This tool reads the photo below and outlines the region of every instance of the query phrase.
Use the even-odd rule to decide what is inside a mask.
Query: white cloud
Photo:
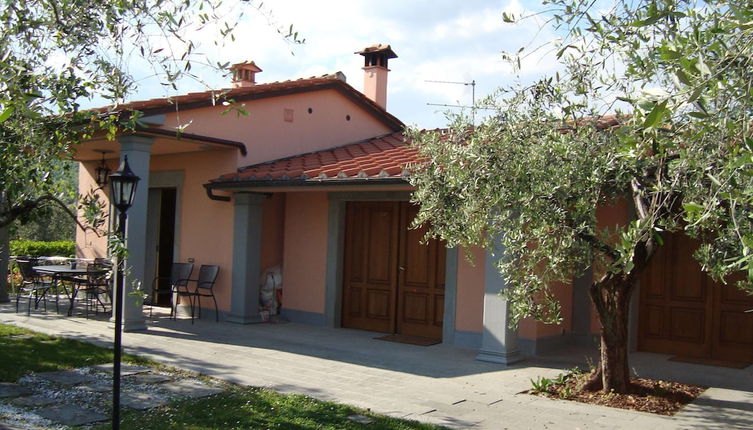
[[[510,66],[504,63],[500,55],[503,50],[514,51],[533,40],[544,41],[555,37],[551,31],[540,31],[541,22],[534,19],[513,25],[502,21],[502,11],[511,12],[519,16],[532,10],[523,0],[466,0],[462,2],[447,0],[384,1],[377,3],[360,0],[339,1],[333,0],[306,1],[278,0],[266,4],[273,19],[257,12],[248,13],[235,33],[236,42],[223,47],[215,47],[210,38],[215,28],[200,34],[199,50],[211,54],[212,60],[236,62],[253,59],[264,71],[257,77],[260,83],[319,75],[341,71],[345,73],[350,84],[358,89],[362,88],[362,59],[352,53],[374,43],[389,43],[400,57],[390,61],[388,109],[406,122],[428,127],[443,126],[443,116],[425,103],[471,104],[470,86],[426,83],[426,79],[465,82],[476,81],[476,99],[492,92],[498,86],[511,83],[516,79]],[[531,55],[524,60],[520,79],[525,80],[557,69],[557,64],[550,52],[542,51]],[[286,28],[291,24],[307,42],[302,45],[292,45],[275,32],[275,28]],[[225,87],[229,83],[215,71],[197,69],[198,73],[213,87]],[[143,98],[165,95],[159,83],[151,83],[134,97]],[[181,93],[204,89],[198,83],[185,82],[180,89]]]

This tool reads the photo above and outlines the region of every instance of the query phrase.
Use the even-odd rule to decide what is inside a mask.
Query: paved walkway
[[[557,355],[532,358],[512,367],[475,361],[476,351],[441,345],[424,347],[373,340],[376,334],[357,330],[317,328],[293,323],[279,324],[240,325],[203,320],[191,325],[189,320],[171,321],[164,316],[150,321],[148,331],[124,334],[123,343],[127,351],[167,364],[242,384],[267,387],[281,392],[306,394],[321,399],[348,403],[380,413],[459,428],[496,429],[590,429],[753,428],[753,366],[741,370],[672,362],[662,355],[642,353],[632,354],[631,365],[639,376],[656,377],[712,386],[702,397],[674,417],[665,417],[518,394],[530,388],[530,379],[541,376],[552,377],[584,360],[584,350],[564,351]],[[0,322],[10,323],[47,333],[112,345],[112,325],[105,321],[33,312],[30,317],[14,312],[14,305],[0,305]]]

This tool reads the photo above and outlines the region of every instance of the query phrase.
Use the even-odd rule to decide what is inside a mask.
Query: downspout
[[[204,185],[208,198],[212,200],[226,202],[232,201],[230,196],[226,196],[214,194],[213,189],[210,184],[204,184]]]

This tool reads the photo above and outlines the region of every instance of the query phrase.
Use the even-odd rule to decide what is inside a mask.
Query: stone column
[[[261,273],[261,244],[262,222],[264,195],[237,193],[234,196],[233,264],[232,269],[231,310],[225,321],[243,324],[262,322],[259,310],[259,280]]]
[[[144,286],[152,280],[144,279],[146,263],[146,234],[150,161],[151,149],[153,138],[133,135],[118,136],[121,150],[120,156],[122,161],[127,154],[130,167],[135,174],[140,177],[133,203],[127,213],[126,237],[129,256],[127,263],[131,268],[131,272],[126,281],[124,296],[124,316],[123,327],[124,331],[130,331],[143,330],[147,328],[143,314],[141,303],[129,294],[133,292],[134,281],[141,281]]]
[[[496,266],[496,262],[503,251],[499,249],[493,252],[487,251],[485,261],[485,286],[482,343],[480,351],[476,358],[478,360],[499,363],[507,365],[514,363],[522,359],[517,346],[517,330],[508,328],[509,313],[507,300],[499,294],[507,286]]]
[[[9,238],[9,230],[7,226],[0,228],[0,303],[10,302],[9,301],[7,276],[10,253]]]

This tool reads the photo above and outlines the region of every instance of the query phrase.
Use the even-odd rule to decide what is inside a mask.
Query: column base
[[[519,351],[505,352],[493,351],[485,350],[481,350],[479,354],[476,356],[476,360],[488,362],[498,363],[500,364],[509,365],[523,360],[523,358]]]
[[[125,320],[123,323],[123,328],[122,326],[124,332],[130,332],[147,330],[148,328],[144,319],[140,318],[141,319]]]
[[[261,323],[265,322],[260,314],[250,315],[240,315],[231,313],[223,320],[230,323],[245,324],[252,324]]]

